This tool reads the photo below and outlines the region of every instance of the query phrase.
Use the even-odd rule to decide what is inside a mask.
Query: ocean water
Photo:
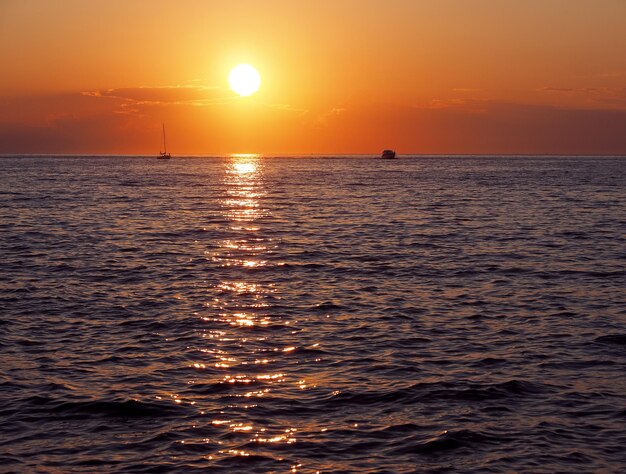
[[[179,158],[165,162],[149,157],[0,157],[0,472],[378,472],[625,472],[626,460],[626,157],[405,157],[391,162],[362,157],[265,157]]]

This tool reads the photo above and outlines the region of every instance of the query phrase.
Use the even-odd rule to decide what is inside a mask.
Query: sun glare
[[[228,77],[229,84],[232,90],[241,96],[248,96],[256,92],[259,88],[261,83],[261,79],[259,74],[253,66],[246,64],[241,64],[233,68]]]

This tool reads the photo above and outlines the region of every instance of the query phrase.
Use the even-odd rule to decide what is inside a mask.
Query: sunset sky
[[[143,1],[115,0],[0,0],[0,153],[76,153],[155,154],[159,151],[161,123],[165,122],[172,155],[242,153],[283,154],[379,153],[384,148],[395,148],[400,153],[517,153],[626,154],[626,0],[314,0]],[[240,97],[228,87],[228,72],[241,62],[253,65],[262,77],[260,91],[248,97]]]

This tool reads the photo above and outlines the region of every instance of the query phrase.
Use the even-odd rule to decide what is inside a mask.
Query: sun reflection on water
[[[264,221],[272,215],[266,203],[267,191],[264,184],[263,161],[259,155],[231,155],[224,164],[222,179],[221,214],[225,221],[219,238],[212,241],[205,254],[216,277],[209,290],[209,296],[198,316],[204,325],[201,347],[196,348],[197,357],[188,365],[198,378],[191,383],[218,387],[208,402],[216,416],[210,423],[223,431],[224,441],[216,441],[221,445],[219,449],[206,453],[209,459],[216,460],[225,457],[246,457],[257,454],[262,445],[289,445],[296,442],[296,428],[276,419],[265,422],[245,415],[270,400],[273,392],[280,391],[285,387],[298,392],[308,387],[310,383],[301,376],[290,375],[284,360],[295,361],[299,352],[294,340],[283,340],[283,334],[293,335],[291,320],[273,311],[280,298],[275,284],[264,275],[281,262],[273,262],[272,257],[278,245],[265,231]],[[204,406],[199,408],[202,414],[212,412]]]
[[[232,155],[225,163],[222,183],[224,191],[220,203],[222,214],[227,221],[223,239],[216,241],[217,246],[207,250],[207,256],[217,270],[220,278],[212,287],[213,296],[206,302],[206,312],[200,316],[207,326],[202,338],[210,344],[198,351],[207,358],[192,362],[192,368],[211,377],[210,383],[221,385],[225,403],[221,412],[248,410],[258,406],[254,401],[262,400],[279,384],[289,384],[301,389],[304,385],[302,378],[289,377],[283,370],[272,370],[281,354],[294,352],[297,347],[272,340],[271,326],[277,320],[284,329],[291,321],[283,321],[271,312],[272,302],[278,298],[275,285],[258,277],[271,263],[270,256],[277,244],[263,234],[263,219],[271,215],[264,202],[267,192],[264,187],[262,158],[257,155]],[[230,418],[213,420],[211,424],[227,428],[233,434],[250,436],[247,441],[259,444],[290,444],[295,442],[295,428],[273,426],[270,428],[235,416]],[[211,453],[212,459],[223,456],[250,456],[250,449],[242,450],[239,445]]]
[[[235,169],[237,173],[241,174],[245,174],[252,173],[256,172],[256,163],[252,162],[237,162],[233,163],[233,165],[234,170]]]

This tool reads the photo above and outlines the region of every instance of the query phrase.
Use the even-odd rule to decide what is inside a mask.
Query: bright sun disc
[[[259,74],[253,66],[246,64],[241,64],[232,69],[229,75],[229,84],[232,90],[241,96],[248,96],[256,92],[260,88],[261,79]]]

